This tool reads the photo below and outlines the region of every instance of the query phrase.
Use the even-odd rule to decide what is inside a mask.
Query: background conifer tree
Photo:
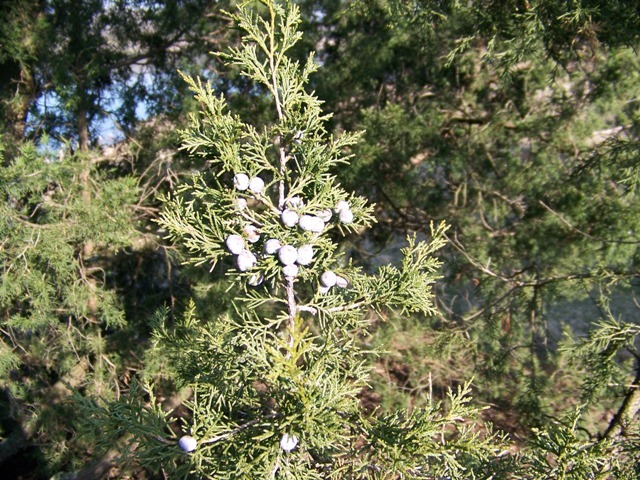
[[[500,2],[383,1],[350,3],[350,9],[331,4],[312,19],[323,23],[315,40],[324,67],[313,78],[315,89],[334,115],[332,128],[366,129],[365,139],[353,148],[358,160],[340,171],[339,178],[346,187],[367,195],[385,215],[360,244],[365,252],[373,239],[376,245],[393,244],[405,229],[420,230],[432,218],[446,218],[450,240],[443,255],[447,260],[437,301],[445,319],[406,320],[403,342],[394,324],[385,325],[377,334],[390,338],[397,347],[383,366],[399,364],[407,369],[399,385],[408,387],[404,393],[385,390],[385,401],[406,402],[407,395],[420,402],[418,386],[431,377],[446,385],[474,374],[475,398],[497,406],[484,413],[522,441],[580,397],[581,375],[567,356],[577,338],[597,333],[596,324],[609,322],[610,309],[617,320],[632,326],[637,317],[638,199],[638,108],[637,103],[636,8],[627,2]],[[626,382],[610,382],[608,394],[582,421],[590,431],[604,431],[618,405],[635,386],[638,361],[626,362]],[[629,354],[620,349],[618,358],[638,357],[637,347]],[[308,1],[309,9],[320,8],[318,2]],[[367,176],[373,184],[358,182]]]
[[[112,270],[118,250],[130,245],[135,234],[133,208],[138,195],[135,178],[114,176],[111,171],[101,169],[86,155],[58,155],[44,147],[26,144],[16,154],[8,155],[0,170],[0,382],[3,386],[0,398],[0,421],[3,440],[0,444],[0,464],[28,448],[34,451],[41,475],[50,474],[81,461],[86,445],[70,442],[78,416],[72,414],[74,406],[65,402],[72,388],[81,388],[84,394],[113,399],[120,387],[120,370],[127,362],[128,350],[122,348],[120,333],[128,327],[124,306],[108,272]],[[90,172],[93,180],[88,185],[79,180],[85,172]],[[91,254],[86,254],[87,244],[92,244]],[[86,202],[88,192],[93,200]]]

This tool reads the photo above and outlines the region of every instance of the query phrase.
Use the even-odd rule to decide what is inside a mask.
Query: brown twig
[[[632,422],[637,414],[640,410],[640,366],[639,366],[634,380],[627,390],[622,403],[620,407],[612,419],[602,438],[604,439],[613,440],[621,436],[624,436],[629,426]]]

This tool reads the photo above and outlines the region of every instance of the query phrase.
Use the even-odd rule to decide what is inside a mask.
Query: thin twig
[[[227,438],[236,434],[250,427],[263,420],[273,418],[277,415],[275,413],[271,413],[264,416],[265,417],[256,418],[231,430],[227,432],[208,439],[200,442],[202,444],[211,444],[216,443]]]
[[[622,244],[639,244],[640,241],[634,241],[616,240],[599,238],[589,234],[579,229],[573,225],[567,220],[559,213],[555,211],[541,200],[539,200],[539,204],[541,205],[560,220],[560,221],[566,225],[572,230],[587,238],[605,243]]]

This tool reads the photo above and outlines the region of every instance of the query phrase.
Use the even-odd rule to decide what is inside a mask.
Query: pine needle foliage
[[[341,256],[337,240],[346,235],[357,234],[374,222],[371,205],[341,188],[332,172],[351,159],[350,150],[361,134],[328,135],[323,125],[330,116],[322,113],[319,100],[305,88],[316,66],[311,55],[302,65],[286,55],[300,38],[298,7],[293,3],[262,0],[254,10],[244,3],[233,17],[243,36],[242,45],[219,56],[268,93],[273,109],[272,124],[259,128],[227,111],[226,100],[200,79],[184,76],[201,108],[182,133],[183,150],[210,163],[208,171],[198,174],[164,199],[165,208],[160,221],[172,240],[185,249],[187,263],[223,268],[231,282],[232,310],[204,319],[192,303],[174,327],[156,319],[155,350],[166,359],[167,371],[179,387],[189,387],[194,393],[187,405],[189,412],[177,434],[170,415],[134,439],[140,446],[131,454],[143,465],[156,465],[172,478],[243,479],[284,478],[288,479],[433,478],[464,472],[472,476],[483,471],[501,442],[489,432],[481,435],[467,423],[482,410],[469,404],[469,385],[451,393],[447,402],[409,411],[383,412],[364,408],[359,397],[369,378],[368,355],[360,338],[369,330],[371,313],[392,310],[429,315],[434,313],[433,288],[441,264],[433,254],[444,245],[445,224],[432,225],[428,244],[409,236],[402,265],[385,267],[370,275]],[[111,425],[120,407],[94,404],[94,426],[114,444],[123,429]],[[145,410],[148,398],[139,397],[140,408]],[[124,428],[133,419],[119,418]]]
[[[117,367],[123,358],[107,340],[110,334],[126,326],[125,314],[116,292],[107,285],[106,273],[117,250],[129,244],[134,233],[132,207],[138,194],[135,180],[129,177],[118,177],[97,167],[87,155],[57,154],[49,150],[44,139],[42,147],[27,143],[3,159],[0,169],[0,331],[0,375],[3,430],[0,434],[5,438],[0,449],[0,457],[4,459],[30,444],[37,444],[45,459],[41,466],[43,470],[65,467],[85,454],[71,449],[68,433],[75,430],[75,418],[63,400],[70,395],[69,386],[81,388],[85,394],[113,398],[117,389]],[[87,245],[92,245],[91,254],[87,256]],[[87,175],[92,181],[81,182]]]

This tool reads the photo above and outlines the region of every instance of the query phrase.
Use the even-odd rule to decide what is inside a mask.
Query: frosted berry
[[[298,250],[296,262],[300,265],[307,265],[312,262],[314,253],[313,246],[309,244],[301,246]]]
[[[321,218],[326,224],[330,221],[332,217],[332,213],[330,209],[324,209],[317,213],[317,217]]]
[[[249,190],[255,194],[259,194],[263,192],[265,185],[264,181],[259,177],[253,177],[250,181],[248,186]]]
[[[282,268],[282,271],[286,278],[287,277],[288,277],[292,278],[297,276],[299,271],[299,267],[295,264],[290,264],[292,265],[287,265]]]
[[[291,208],[296,209],[303,206],[305,204],[304,203],[303,199],[299,196],[294,196],[286,200],[286,204]]]
[[[251,243],[255,243],[260,239],[260,235],[258,232],[257,228],[254,226],[249,224],[249,225],[244,225],[243,230],[247,237],[247,240]]]
[[[342,223],[348,224],[352,222],[354,218],[354,216],[350,209],[344,209],[339,212],[339,218]]]
[[[281,245],[280,241],[277,239],[275,239],[271,238],[273,239],[268,239],[265,243],[264,249],[266,253],[270,255],[275,253],[280,249]]]
[[[238,198],[237,201],[237,206],[240,211],[244,210],[247,206],[247,200],[243,198]]]
[[[332,287],[336,284],[338,276],[332,271],[325,271],[321,276],[320,280],[322,285],[323,286],[328,288]]]
[[[247,250],[243,250],[237,257],[237,264],[238,270],[243,272],[248,270],[254,267],[257,262],[257,259],[253,253]]]
[[[280,442],[280,446],[283,451],[288,452],[292,451],[297,445],[298,443],[298,438],[294,435],[290,435],[285,433],[282,437]]]
[[[248,187],[249,189],[249,182],[250,184],[249,178],[246,174],[242,173],[239,173],[234,176],[234,184],[235,188],[241,191],[247,190]]]
[[[319,293],[323,295],[324,295],[329,292],[330,288],[331,287],[325,287],[327,286],[320,285],[319,289]]]
[[[316,216],[310,215],[302,215],[299,222],[299,225],[302,230],[307,231],[318,233],[322,232],[325,226],[324,221],[320,218]]]
[[[183,436],[179,439],[178,444],[181,449],[186,452],[190,452],[194,451],[197,447],[197,443],[196,439],[190,436],[186,435],[184,436]]]
[[[348,280],[342,277],[338,276],[336,278],[336,286],[340,288],[346,288],[348,285]]]
[[[285,245],[278,250],[278,257],[280,261],[283,265],[291,265],[295,263],[297,259],[298,253],[296,248],[291,245]]]
[[[336,204],[335,211],[336,213],[340,213],[343,210],[348,210],[351,208],[350,207],[347,201],[341,200]]]
[[[233,234],[226,238],[226,245],[230,252],[236,255],[240,254],[243,251],[245,243],[243,238],[239,235]]]
[[[259,274],[254,274],[256,275],[252,275],[248,281],[249,286],[259,286],[264,280],[264,276]]]
[[[282,213],[281,216],[282,221],[285,226],[289,227],[293,227],[298,223],[299,219],[299,215],[294,211],[289,209],[285,209]]]

